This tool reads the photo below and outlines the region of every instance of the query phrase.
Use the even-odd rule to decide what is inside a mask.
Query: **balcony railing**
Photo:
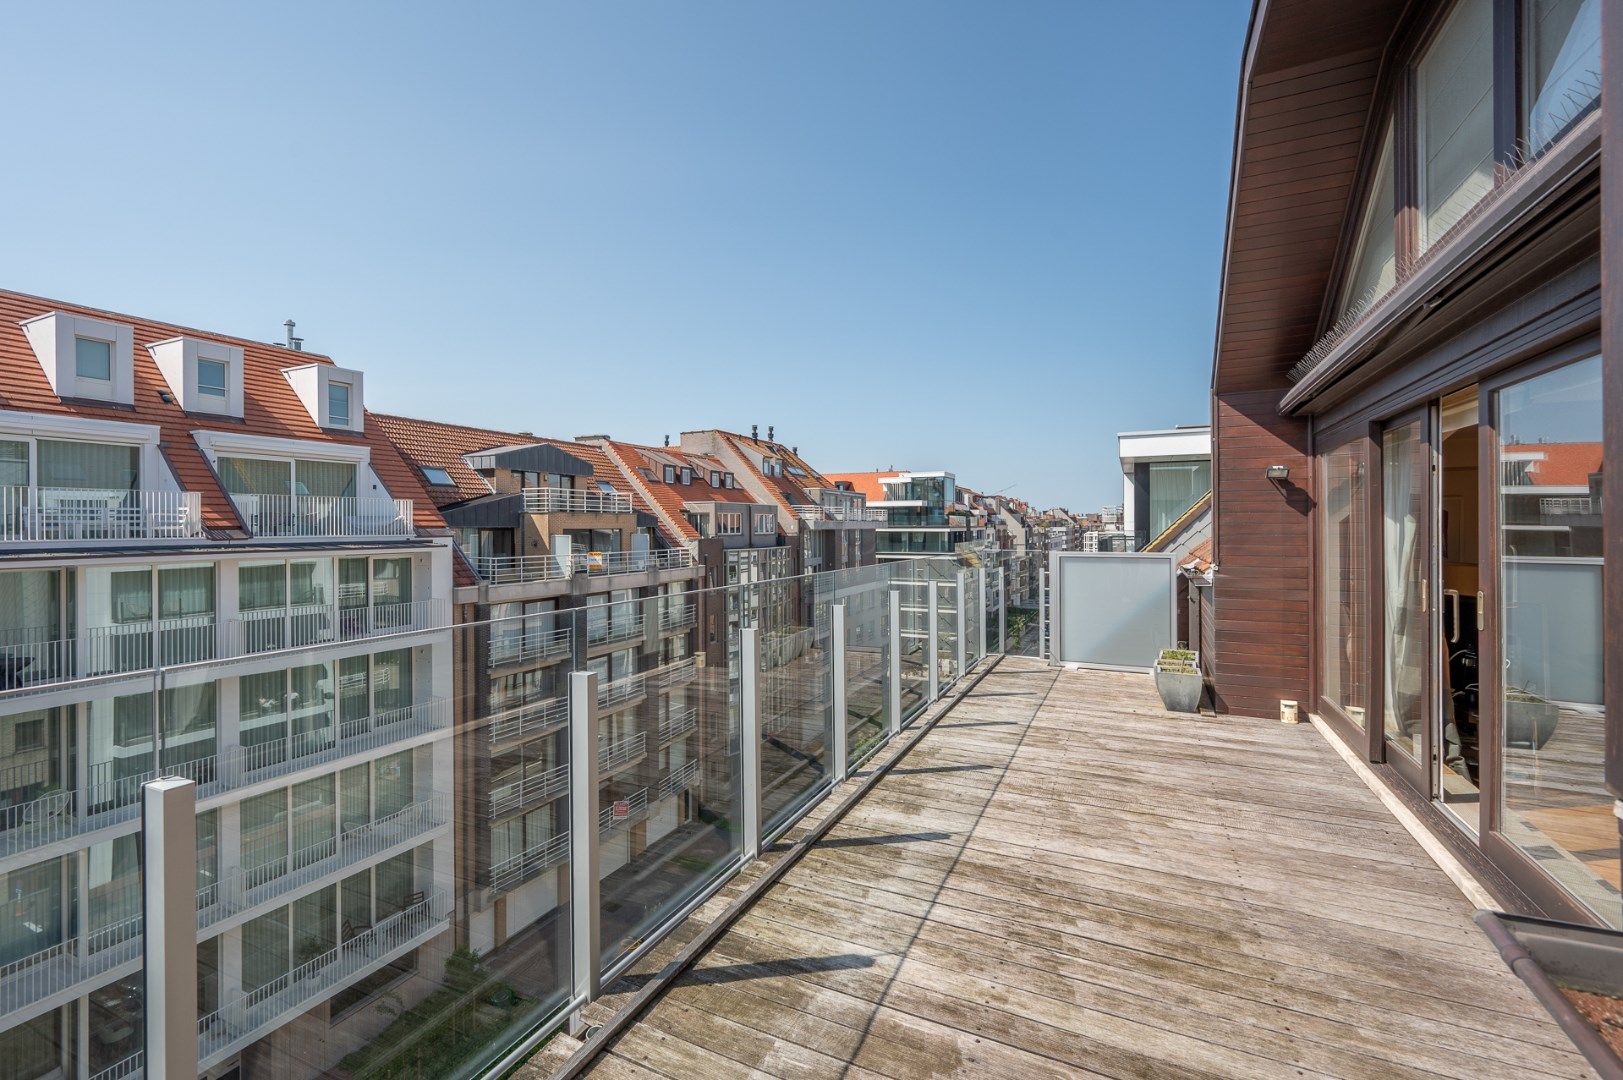
[[[588,618],[587,639],[589,645],[599,645],[636,639],[644,635],[645,619],[641,611],[631,615],[620,614],[615,617],[596,619]]]
[[[314,1003],[330,996],[340,985],[395,958],[448,925],[449,913],[439,893],[417,899],[403,910],[341,943],[335,948],[252,991],[240,995],[198,1021],[200,1065],[205,1068],[308,1009]]]
[[[684,790],[696,783],[699,775],[699,762],[695,760],[684,765],[673,771],[661,780],[659,784],[659,798],[665,798]]]
[[[570,838],[567,832],[551,837],[523,852],[494,864],[491,869],[491,885],[497,892],[508,892],[550,868],[568,860],[570,852]]]
[[[664,609],[659,614],[659,628],[661,632],[670,632],[685,629],[695,624],[697,609],[695,604],[687,604]]]
[[[523,488],[524,512],[535,514],[568,512],[595,513],[632,513],[631,496],[623,493],[597,492],[565,488],[545,487]]]
[[[645,816],[648,808],[648,792],[646,788],[629,795],[609,801],[600,809],[599,818],[600,832],[611,832],[635,822]]]
[[[219,782],[226,789],[286,774],[449,728],[452,713],[448,700],[437,698],[338,724],[336,732],[330,724],[310,731],[287,731],[283,736],[232,748],[220,756]]]
[[[474,562],[475,570],[485,582],[497,585],[569,579],[576,574],[596,575],[646,572],[652,570],[686,569],[694,565],[694,556],[683,547],[635,552],[583,552],[570,554],[496,557],[481,558]]]
[[[433,795],[387,815],[339,833],[334,836],[253,867],[234,869],[220,876],[218,883],[199,891],[199,925],[204,927],[299,889],[398,846],[413,842],[447,824],[449,801],[444,795]]]
[[[601,736],[598,741],[599,769],[601,773],[609,773],[625,767],[646,755],[646,733],[638,732],[611,742]]]
[[[492,815],[502,815],[552,800],[568,792],[570,783],[568,765],[562,765],[542,773],[524,777],[520,780],[494,787],[490,797]]]
[[[662,692],[673,690],[692,683],[696,675],[697,657],[689,657],[682,660],[672,662],[650,674],[656,690]]]
[[[144,1051],[136,1051],[135,1053],[109,1067],[91,1075],[90,1080],[130,1080],[143,1074],[144,1066]]]
[[[560,727],[569,721],[570,703],[568,697],[557,697],[514,708],[492,719],[489,734],[492,745],[518,740],[533,738]]]
[[[632,674],[620,679],[601,683],[598,692],[598,704],[600,709],[610,709],[619,707],[637,699],[645,694],[647,676],[643,674]]]
[[[132,895],[119,898],[118,908],[137,909],[136,914],[90,931],[82,937],[64,930],[64,940],[51,944],[0,967],[0,1011],[7,1014],[27,1007],[42,999],[103,976],[116,967],[140,958],[143,919],[139,912],[139,891],[132,888]],[[81,919],[88,909],[78,894],[59,898],[63,911],[78,911]],[[29,929],[27,921],[19,920],[17,929]]]
[[[413,500],[382,497],[341,497],[308,495],[234,494],[232,498],[250,532],[257,537],[304,538],[390,537],[414,535]]]
[[[572,650],[572,633],[569,627],[558,629],[526,629],[520,632],[498,626],[490,639],[489,666],[494,667],[568,656]]]
[[[884,523],[889,516],[886,509],[829,507],[818,505],[798,504],[790,507],[797,518],[804,521],[863,522]]]
[[[167,666],[214,659],[217,654],[217,633],[214,615],[196,615],[89,628],[70,637],[53,628],[39,627],[6,632],[0,636],[0,690],[40,687],[73,679],[133,673],[153,668],[155,659]]]
[[[202,535],[200,497],[199,493],[143,490],[0,487],[0,543],[40,541],[74,542],[185,539]]]
[[[364,605],[315,604],[244,611],[233,622],[229,645],[234,655],[248,655],[280,649],[349,641],[442,627],[448,624],[448,606],[439,599]]]
[[[660,720],[657,736],[661,744],[667,743],[684,736],[697,728],[697,706],[690,705],[675,710]]]

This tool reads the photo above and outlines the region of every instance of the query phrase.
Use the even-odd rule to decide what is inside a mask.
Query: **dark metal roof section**
[[[589,463],[546,442],[493,448],[465,455],[464,459],[474,471],[505,469],[518,471],[543,472],[574,476],[592,476],[595,472]]]

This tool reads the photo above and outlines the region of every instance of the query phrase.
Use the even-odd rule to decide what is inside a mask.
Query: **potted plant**
[[[1526,689],[1513,686],[1507,688],[1504,703],[1505,746],[1540,750],[1553,736],[1559,717],[1558,707],[1552,702]]]
[[[1153,670],[1156,686],[1166,709],[1174,712],[1197,713],[1203,689],[1203,677],[1200,671],[1197,652],[1181,648],[1160,650]]]

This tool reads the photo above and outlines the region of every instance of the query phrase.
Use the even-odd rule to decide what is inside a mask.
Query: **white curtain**
[[[1418,437],[1418,423],[1387,431],[1383,440],[1384,480],[1383,576],[1386,661],[1384,674],[1386,731],[1395,738],[1413,740],[1416,736],[1422,685],[1423,630],[1414,565],[1417,558],[1421,524],[1419,512],[1423,493],[1416,489],[1417,455],[1425,450]]]

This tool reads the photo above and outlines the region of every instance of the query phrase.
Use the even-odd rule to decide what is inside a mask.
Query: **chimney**
[[[289,318],[283,323],[286,333],[286,347],[293,351],[302,351],[302,338],[295,336],[294,332],[296,324],[293,319]]]

